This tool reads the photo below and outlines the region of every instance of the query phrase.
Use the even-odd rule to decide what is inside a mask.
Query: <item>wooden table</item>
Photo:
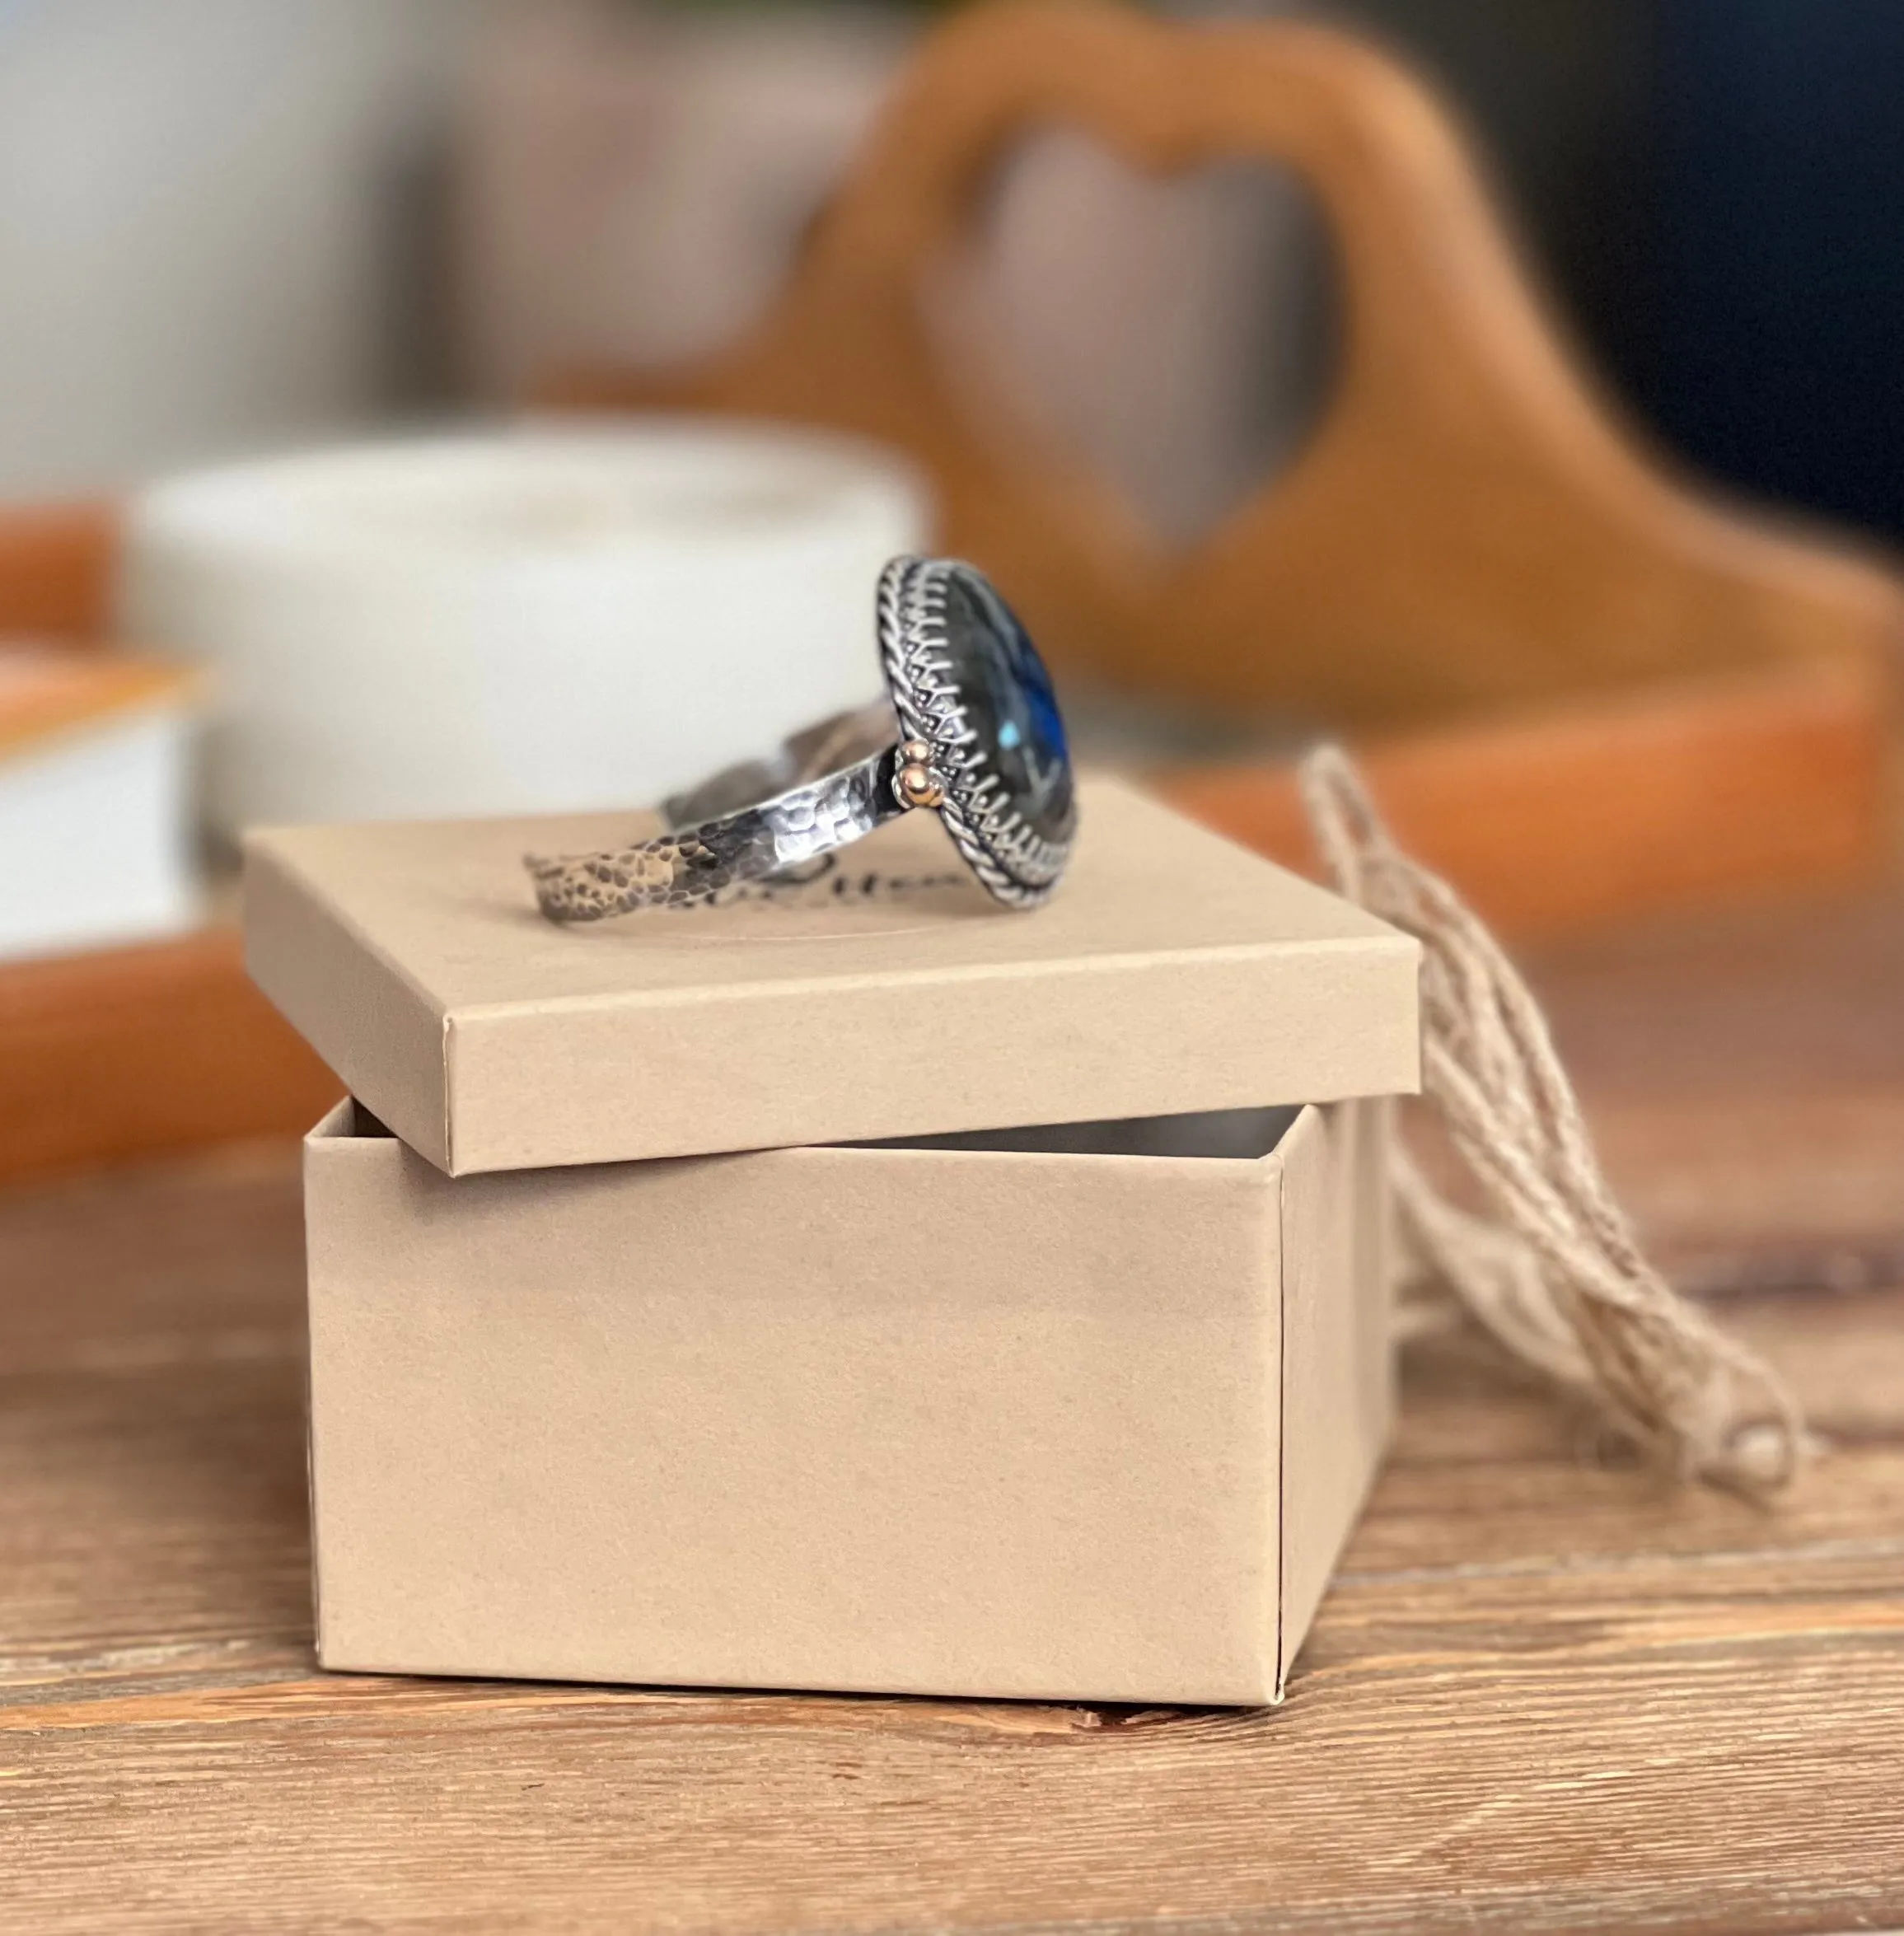
[[[0,1197],[0,1929],[34,1931],[1028,1927],[1530,1931],[1601,1926],[1738,1932],[1904,1926],[1904,902],[1781,914],[1575,951],[1541,967],[1616,1172],[1673,1266],[1787,1368],[1833,1449],[1795,1499],[1770,1513],[1710,1494],[1675,1494],[1595,1455],[1588,1437],[1460,1335],[1434,1336],[1410,1351],[1401,1439],[1280,1710],[1245,1714],[639,1691],[320,1676],[311,1664],[302,1442],[299,1219],[292,1162],[274,1148]]]

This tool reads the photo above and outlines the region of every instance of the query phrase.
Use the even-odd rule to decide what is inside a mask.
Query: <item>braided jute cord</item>
[[[1395,844],[1353,764],[1340,748],[1325,745],[1306,757],[1299,775],[1309,823],[1339,892],[1422,942],[1423,1091],[1492,1214],[1478,1215],[1444,1199],[1402,1149],[1392,1158],[1401,1237],[1415,1272],[1451,1293],[1509,1351],[1593,1405],[1609,1425],[1673,1473],[1763,1496],[1787,1485],[1804,1464],[1808,1445],[1799,1407],[1777,1373],[1679,1296],[1643,1255],[1605,1180],[1538,1004],[1492,936],[1446,883],[1409,858]]]

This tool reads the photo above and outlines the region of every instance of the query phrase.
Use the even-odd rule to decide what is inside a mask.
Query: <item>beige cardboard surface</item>
[[[347,1104],[307,1143],[315,1546],[323,1664],[351,1669],[1149,1702],[1256,1703],[1270,1700],[1378,1450],[1385,1405],[1339,1404],[1343,1392],[1385,1391],[1388,1340],[1364,1321],[1380,1295],[1350,1281],[1375,1256],[1354,1239],[1380,1117],[1364,1109],[1301,1113],[1280,1148],[1257,1159],[971,1150],[807,1148],[450,1180],[387,1135],[355,1134]],[[1283,1555],[1284,1522],[1304,1528],[1300,1554]],[[1318,1133],[1356,1117],[1361,1136]]]
[[[1282,1409],[1283,1427],[1280,1685],[1322,1597],[1344,1542],[1359,1513],[1390,1432],[1393,1411],[1392,1205],[1384,1173],[1392,1105],[1376,1101],[1303,1111],[1279,1147],[1282,1181]]]
[[[247,956],[259,984],[359,1097],[408,1143],[451,1174],[1392,1093],[1417,1086],[1416,945],[1380,922],[1115,783],[1087,781],[1077,862],[1056,900],[1033,914],[1000,911],[966,877],[934,815],[909,815],[849,850],[823,878],[713,908],[653,910],[594,927],[559,929],[538,917],[519,860],[525,849],[570,850],[623,840],[643,823],[639,815],[265,830],[247,843]]]

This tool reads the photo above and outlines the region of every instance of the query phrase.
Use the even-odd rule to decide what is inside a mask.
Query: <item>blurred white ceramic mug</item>
[[[646,804],[880,692],[872,603],[878,569],[893,553],[927,548],[929,507],[914,472],[876,448],[803,431],[661,419],[581,429],[537,428],[347,448],[234,465],[161,482],[137,497],[131,509],[119,607],[126,635],[206,662],[215,676],[205,803],[211,828],[229,838],[249,823],[463,816]]]

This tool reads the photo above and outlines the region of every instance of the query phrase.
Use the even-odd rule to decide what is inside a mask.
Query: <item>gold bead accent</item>
[[[900,751],[903,761],[910,765],[923,765],[929,760],[932,749],[925,741],[915,739],[904,741],[901,746]]]
[[[927,766],[910,761],[901,769],[898,778],[900,793],[908,806],[914,807],[933,807],[940,804],[943,797],[943,790]]]

